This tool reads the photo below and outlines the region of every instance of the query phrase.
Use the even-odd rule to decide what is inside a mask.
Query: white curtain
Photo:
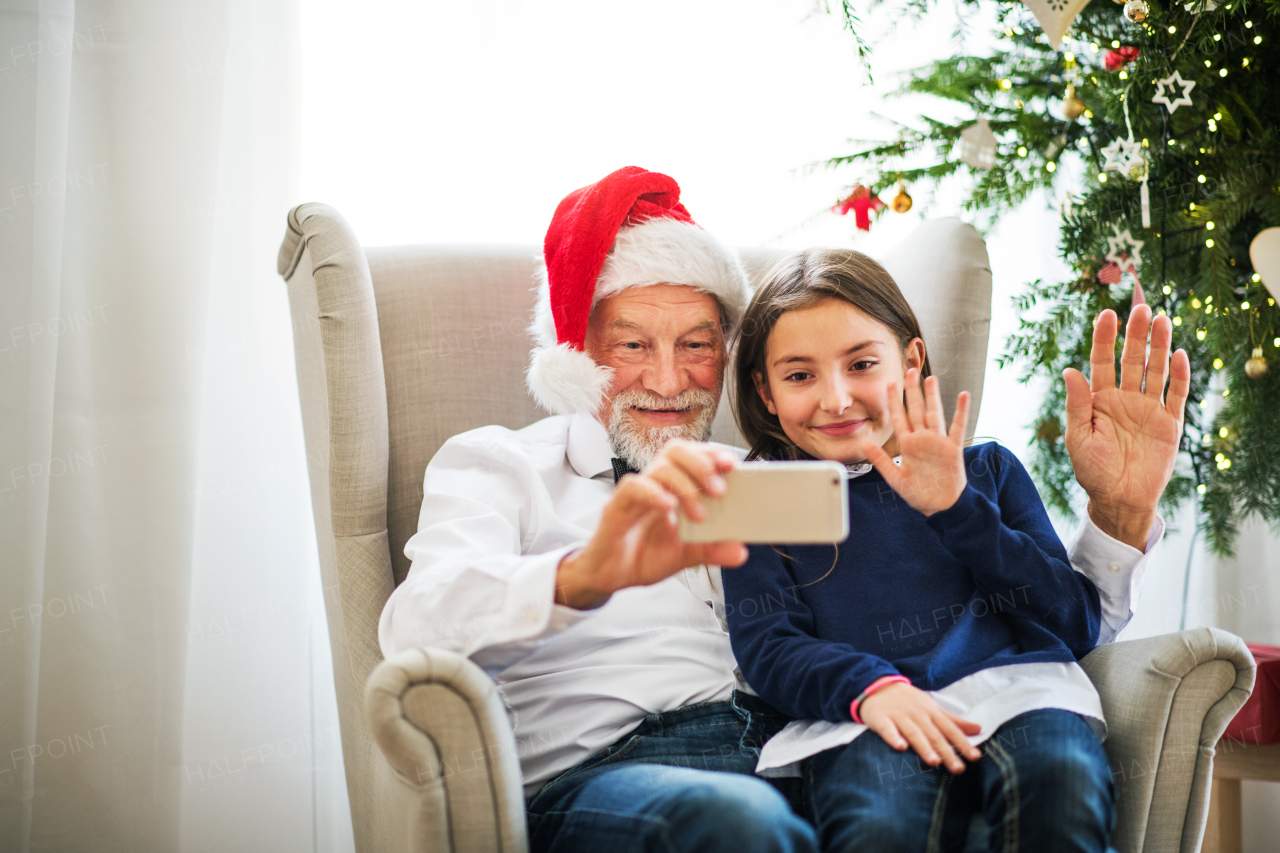
[[[288,206],[298,201],[298,3],[243,0],[149,0],[84,2],[19,0],[0,7],[0,558],[0,844],[4,851],[344,850],[351,840],[296,398],[287,303],[273,264]]]

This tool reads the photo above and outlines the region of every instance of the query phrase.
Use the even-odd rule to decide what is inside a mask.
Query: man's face
[[[600,301],[592,308],[584,348],[596,363],[614,369],[613,380],[598,418],[607,426],[616,451],[636,468],[642,469],[672,437],[706,440],[718,404],[725,362],[725,345],[721,330],[719,304],[713,296],[689,286],[664,284],[631,288]]]

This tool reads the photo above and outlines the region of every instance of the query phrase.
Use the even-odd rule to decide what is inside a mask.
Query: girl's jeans
[[[910,851],[914,853],[966,850],[972,823],[987,836],[969,849],[1012,851],[1106,851],[1115,821],[1115,794],[1109,762],[1098,739],[1082,717],[1064,710],[1031,711],[1006,722],[981,748],[984,756],[955,777],[944,768],[929,768],[911,751],[900,753],[890,748],[879,735],[868,731],[849,744],[816,755],[805,763],[805,805],[818,832],[823,853],[851,851]],[[973,821],[975,813],[984,816],[986,821]]]

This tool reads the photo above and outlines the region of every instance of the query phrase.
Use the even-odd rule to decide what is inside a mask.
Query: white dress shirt
[[[689,569],[655,585],[620,590],[596,610],[578,611],[554,603],[555,576],[561,558],[588,540],[614,488],[611,460],[614,454],[604,427],[589,415],[550,417],[517,431],[491,425],[449,439],[427,466],[418,530],[404,549],[412,564],[408,576],[389,599],[380,619],[379,642],[385,657],[416,646],[442,647],[467,656],[495,678],[511,716],[527,794],[531,796],[547,781],[631,732],[647,715],[726,698],[741,685],[725,625],[719,569]],[[1074,566],[1097,583],[1102,599],[1102,642],[1108,642],[1127,624],[1147,557],[1101,532],[1086,519],[1072,548]],[[1158,541],[1164,526],[1158,522],[1150,542]]]

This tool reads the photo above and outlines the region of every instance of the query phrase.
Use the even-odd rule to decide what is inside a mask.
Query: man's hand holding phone
[[[604,510],[599,526],[586,546],[562,559],[557,574],[556,602],[581,610],[600,606],[618,589],[657,583],[688,567],[707,564],[735,567],[747,561],[747,549],[741,541],[686,543],[680,537],[677,509],[696,521],[705,517],[704,497],[719,497],[726,492],[725,475],[737,465],[732,455],[707,443],[673,439],[642,473],[623,476]]]

